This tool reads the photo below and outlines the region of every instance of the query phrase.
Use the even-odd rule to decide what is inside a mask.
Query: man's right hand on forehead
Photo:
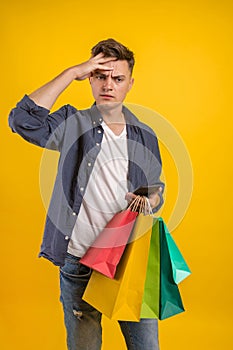
[[[76,66],[72,67],[75,77],[73,78],[76,80],[83,80],[90,77],[92,73],[96,70],[113,70],[113,68],[109,66],[108,67],[108,62],[114,61],[118,59],[115,57],[105,57],[103,53],[99,53],[99,54],[93,57],[92,57],[87,61]]]

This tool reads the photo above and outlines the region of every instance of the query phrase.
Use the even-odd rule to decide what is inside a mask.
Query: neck
[[[113,104],[105,104],[97,105],[97,107],[102,115],[103,119],[104,120],[106,124],[125,124],[125,121],[124,116],[122,112],[122,103],[115,103]]]

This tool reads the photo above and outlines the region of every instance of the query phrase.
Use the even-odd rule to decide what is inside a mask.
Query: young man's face
[[[92,89],[92,93],[97,105],[99,104],[122,103],[133,84],[133,80],[128,64],[127,60],[118,60],[114,61],[111,61],[106,64],[114,70],[98,70],[94,71],[92,76],[90,77],[90,81]]]

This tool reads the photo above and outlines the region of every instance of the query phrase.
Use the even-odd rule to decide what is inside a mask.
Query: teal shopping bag
[[[152,233],[151,236],[149,253],[144,291],[140,318],[158,318],[159,316],[160,279],[160,249],[159,226],[159,221],[156,217],[153,221]]]
[[[191,272],[181,253],[176,244],[173,238],[167,228],[165,223],[163,221],[163,225],[165,233],[167,243],[171,261],[173,273],[173,278],[175,283],[178,284],[191,274]]]
[[[167,242],[166,235],[165,225],[162,219],[160,217],[159,220],[160,246],[160,296],[159,315],[159,319],[162,320],[169,317],[173,316],[184,311],[183,305],[178,286],[174,280],[173,273],[173,268],[171,258],[169,251],[169,246]]]

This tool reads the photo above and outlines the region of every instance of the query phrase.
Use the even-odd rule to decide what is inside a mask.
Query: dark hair
[[[129,68],[132,74],[133,69],[135,62],[134,57],[134,53],[127,48],[127,47],[122,44],[111,38],[98,42],[92,49],[91,52],[92,56],[95,56],[100,53],[103,52],[106,57],[115,57],[119,60],[126,60],[128,63]]]

